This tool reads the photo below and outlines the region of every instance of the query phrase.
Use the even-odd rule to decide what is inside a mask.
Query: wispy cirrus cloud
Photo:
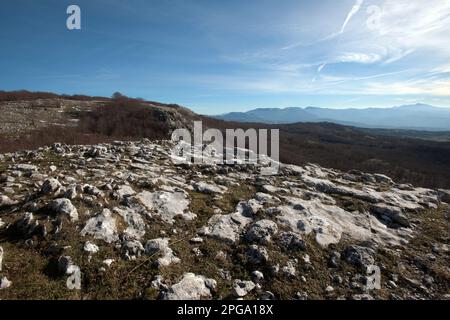
[[[352,52],[354,53],[345,53],[340,56],[337,58],[337,62],[352,62],[357,63],[368,64],[378,62],[382,60],[382,56],[380,54],[374,53],[358,53]]]
[[[448,96],[448,82],[438,75],[438,79],[429,79],[432,73],[448,71],[446,62],[450,53],[448,38],[450,31],[450,1],[430,0],[426,2],[419,0],[356,0],[349,9],[347,2],[339,6],[343,20],[339,20],[339,14],[333,17],[336,30],[331,30],[333,20],[325,13],[317,19],[317,34],[323,34],[330,30],[328,37],[317,36],[318,40],[310,41],[301,40],[279,47],[264,47],[264,54],[255,54],[250,58],[241,61],[244,65],[257,67],[263,73],[256,75],[255,80],[250,73],[243,77],[252,83],[245,86],[246,80],[237,82],[252,90],[272,92],[296,92],[300,93],[317,92],[337,94],[381,94],[384,89],[385,94],[408,95]],[[326,25],[330,27],[324,30],[319,21],[330,20]],[[414,83],[409,83],[410,79],[416,79]],[[239,53],[237,56],[235,62],[239,62]]]
[[[347,25],[355,14],[357,14],[361,7],[361,6],[364,2],[364,0],[357,0],[355,4],[351,9],[346,18],[339,32],[340,34],[344,33],[345,29]]]

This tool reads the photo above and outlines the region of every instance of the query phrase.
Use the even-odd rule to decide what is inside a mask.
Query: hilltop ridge
[[[389,108],[347,108],[337,109],[313,107],[299,108],[300,107],[280,108],[260,108],[244,112],[235,112],[214,116],[215,118],[229,121],[248,122],[256,122],[274,124],[289,124],[303,122],[330,122],[343,125],[348,125],[363,128],[409,129],[414,130],[450,131],[450,108],[440,108],[429,105],[417,103],[413,105],[406,105]]]

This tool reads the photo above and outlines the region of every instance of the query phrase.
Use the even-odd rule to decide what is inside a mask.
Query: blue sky
[[[291,0],[124,0],[6,0],[0,4],[0,90],[24,89],[109,96],[116,90],[131,96],[164,102],[182,104],[200,113],[209,114],[248,110],[258,107],[276,107],[313,106],[337,108],[350,107],[383,107],[420,102],[441,106],[450,106],[450,1],[444,0]],[[70,31],[66,28],[66,8],[73,3],[81,7],[82,30]]]

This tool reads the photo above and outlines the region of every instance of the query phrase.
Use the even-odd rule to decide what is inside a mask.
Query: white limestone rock
[[[272,236],[278,232],[278,228],[275,222],[265,219],[257,222],[250,226],[246,234],[246,239],[250,242],[254,242],[267,245],[271,242]]]
[[[0,290],[6,289],[12,286],[12,282],[8,280],[6,276],[5,276],[0,279]]]
[[[199,182],[194,182],[193,186],[195,190],[201,193],[210,194],[222,194],[226,192],[227,188],[223,186],[208,183],[201,181]]]
[[[254,264],[262,264],[266,263],[269,259],[269,255],[267,249],[263,247],[255,245],[251,245],[246,251],[246,256],[249,263]]]
[[[134,260],[139,257],[143,254],[145,250],[143,246],[140,241],[136,240],[129,240],[124,242],[122,246],[122,251],[124,252],[126,260]]]
[[[44,195],[51,194],[56,192],[62,187],[60,182],[56,179],[52,178],[45,180],[41,188],[41,193]]]
[[[289,278],[293,278],[295,277],[297,273],[296,264],[297,264],[296,261],[292,260],[289,260],[285,266],[283,266],[281,270],[285,276]]]
[[[79,271],[79,267],[74,264],[70,256],[61,256],[58,260],[58,265],[57,263],[58,271],[63,274],[71,275],[78,271]]]
[[[71,200],[75,199],[77,196],[77,189],[76,185],[70,185],[66,190],[64,194],[64,198]]]
[[[28,172],[38,171],[38,167],[34,165],[26,164],[17,164],[12,167],[13,170]]]
[[[256,286],[254,282],[250,281],[245,281],[237,279],[236,279],[233,286],[232,290],[232,294],[236,297],[244,297],[250,293]]]
[[[406,228],[398,229],[389,228],[383,224],[376,218],[366,213],[354,212],[349,212],[333,205],[325,205],[316,199],[310,200],[304,200],[297,198],[285,198],[289,201],[289,205],[279,206],[280,213],[277,217],[277,221],[282,224],[289,227],[292,231],[301,234],[307,234],[314,232],[316,242],[323,247],[339,242],[343,234],[345,234],[356,240],[363,241],[373,241],[382,244],[398,245],[410,239],[412,231]]]
[[[107,267],[111,267],[111,265],[116,261],[113,259],[105,259],[102,263],[106,265]]]
[[[78,212],[77,210],[70,200],[65,198],[60,198],[62,199],[56,199],[49,203],[47,207],[48,209],[58,216],[60,215],[65,216],[66,216],[73,222],[77,221],[79,217],[78,216]]]
[[[228,215],[217,214],[211,217],[206,225],[201,232],[210,237],[218,239],[225,241],[229,243],[235,243],[239,238],[241,234],[247,225],[251,223],[252,219],[244,216],[240,212],[236,212]]]
[[[113,196],[114,198],[118,200],[122,200],[125,197],[130,196],[136,194],[136,193],[132,187],[128,185],[123,185],[119,187],[114,191]]]
[[[0,195],[0,209],[14,205],[18,203],[18,201],[13,200],[8,197],[8,196],[1,194]]]
[[[87,241],[84,245],[83,249],[84,251],[90,253],[88,254],[92,254],[96,253],[100,250],[98,246],[95,244],[89,241]]]
[[[215,288],[217,284],[215,280],[206,278],[200,275],[196,275],[193,273],[185,273],[181,281],[170,287],[167,291],[163,293],[163,300],[191,300],[210,299],[212,296],[212,292]]]
[[[147,209],[151,211],[156,216],[160,217],[165,222],[171,224],[175,222],[174,218],[178,216],[186,220],[192,220],[197,217],[195,214],[188,211],[188,207],[190,202],[187,196],[184,192],[178,191],[173,192],[159,191],[155,192],[143,191],[134,197],[134,198]]]
[[[373,265],[375,261],[373,256],[375,255],[375,251],[371,248],[360,246],[355,245],[351,245],[346,248],[344,255],[347,261],[348,262],[358,267],[362,267],[366,270],[368,266]]]
[[[140,240],[145,235],[146,231],[146,224],[140,213],[137,212],[131,208],[127,208],[123,209],[119,208],[114,208],[113,213],[117,214],[123,218],[127,225],[127,227],[124,231],[124,235],[129,239],[135,239]]]
[[[108,243],[112,243],[119,240],[116,223],[116,219],[112,215],[111,211],[105,208],[102,212],[91,218],[87,221],[85,226],[82,230],[80,235],[84,236],[90,235],[96,239],[102,240]]]
[[[157,239],[149,240],[145,246],[145,250],[146,254],[151,255],[158,255],[159,257],[156,262],[158,267],[164,267],[168,266],[173,263],[179,263],[180,259],[174,255],[173,250],[169,246],[169,238],[159,238]]]

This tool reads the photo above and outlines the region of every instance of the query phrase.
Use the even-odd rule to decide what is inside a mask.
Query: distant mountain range
[[[406,105],[389,108],[344,109],[336,109],[312,107],[301,108],[297,107],[280,109],[281,108],[262,108],[256,109],[246,112],[234,112],[216,116],[214,118],[228,121],[245,122],[251,122],[277,124],[282,124],[302,122],[330,122],[345,125],[366,128],[407,129],[421,130],[444,131],[450,131],[450,108],[441,108],[423,104],[416,104],[412,105]]]

